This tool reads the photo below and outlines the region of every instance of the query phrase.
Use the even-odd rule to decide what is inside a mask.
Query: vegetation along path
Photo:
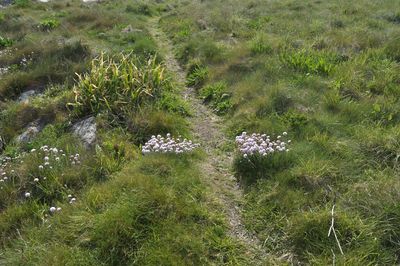
[[[259,241],[251,232],[247,231],[242,222],[240,204],[243,198],[242,191],[239,187],[237,182],[230,169],[232,162],[232,154],[228,152],[221,153],[221,149],[228,140],[227,140],[223,133],[221,119],[202,103],[200,99],[196,96],[196,92],[194,88],[185,86],[185,79],[186,74],[175,58],[173,52],[173,47],[166,35],[159,26],[159,17],[149,20],[149,31],[152,36],[158,45],[165,58],[165,63],[168,70],[175,74],[177,82],[181,85],[185,87],[184,94],[184,99],[188,101],[193,110],[193,114],[190,119],[191,125],[196,138],[200,141],[207,154],[206,159],[202,161],[200,166],[205,180],[212,190],[215,197],[223,207],[230,226],[230,235],[238,240],[248,248],[248,255],[257,260],[263,261],[266,255]]]

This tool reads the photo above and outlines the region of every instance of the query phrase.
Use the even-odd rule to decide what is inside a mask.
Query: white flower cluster
[[[46,168],[52,169],[54,164],[56,164],[60,162],[62,158],[65,158],[66,156],[65,152],[61,149],[49,147],[48,145],[47,145],[42,146],[38,152],[36,149],[32,149],[30,153],[39,153],[39,155],[43,156],[43,163],[38,166],[39,170],[43,170]],[[77,155],[71,155],[70,161],[72,164],[76,164],[74,158],[79,158],[79,154],[75,154]]]
[[[76,202],[76,198],[74,197],[70,194],[68,195],[69,203],[70,204],[74,204]]]
[[[49,211],[52,213],[55,213],[57,210],[57,212],[61,211],[61,207],[56,207],[52,206],[54,207],[50,207]]]
[[[142,154],[155,153],[172,153],[179,154],[192,151],[201,145],[194,143],[190,140],[184,139],[182,140],[180,136],[176,139],[167,134],[165,138],[160,135],[150,137],[152,138],[142,147]]]
[[[15,170],[11,169],[10,171],[9,169],[13,160],[16,160],[21,158],[21,156],[18,156],[14,158],[8,157],[3,157],[0,161],[0,184],[9,180],[9,177],[11,177],[15,174]]]
[[[18,66],[22,68],[26,68],[27,67],[32,63],[33,59],[34,52],[30,52],[32,53],[25,56],[25,54],[19,63]],[[2,66],[4,67],[0,67],[0,75],[3,75],[8,73],[11,69],[11,67],[9,66]],[[8,49],[0,51],[0,57],[4,55],[11,55],[13,50],[11,49]],[[17,50],[16,48],[15,50]]]
[[[10,67],[6,66],[4,67],[0,67],[0,75],[2,75],[8,73],[8,72],[10,69]]]
[[[276,152],[287,152],[290,150],[286,147],[292,140],[284,141],[283,138],[287,136],[287,132],[283,132],[282,135],[277,136],[276,140],[272,140],[270,136],[263,134],[254,133],[250,135],[244,132],[242,134],[236,137],[236,143],[238,147],[241,154],[246,158],[251,155],[258,154],[263,156],[267,156],[269,154]]]
[[[33,149],[30,152],[30,154],[36,154],[39,158],[42,157],[43,158],[43,162],[37,166],[39,170],[43,171],[47,169],[51,170],[56,165],[62,162],[68,162],[72,165],[76,165],[81,164],[80,157],[78,153],[70,156],[68,160],[65,152],[61,149],[53,147],[49,147],[48,145],[43,145],[39,150]],[[27,155],[27,153],[22,153],[14,158],[6,156],[6,157],[0,158],[0,189],[4,189],[1,185],[7,181],[9,181],[12,177],[16,176],[16,171],[12,168],[16,167],[18,162],[23,164],[23,160]],[[46,177],[34,177],[32,182],[38,183],[41,179],[46,180]],[[25,197],[28,198],[31,196],[30,192],[26,192]]]

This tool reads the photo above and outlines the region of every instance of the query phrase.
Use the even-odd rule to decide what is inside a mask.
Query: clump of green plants
[[[121,54],[114,56],[107,55],[103,53],[101,55],[92,60],[90,72],[78,75],[78,81],[74,88],[75,98],[75,102],[70,104],[73,108],[73,112],[78,116],[83,116],[90,113],[99,113],[103,111],[107,111],[114,115],[119,116],[133,109],[137,109],[143,103],[159,98],[163,90],[168,90],[171,86],[170,80],[166,75],[162,64],[157,63],[156,57],[152,57],[146,61],[141,60],[132,54]]]
[[[280,120],[288,125],[291,129],[295,130],[299,130],[305,126],[309,121],[309,119],[306,114],[300,112],[294,111],[289,111],[280,116]]]
[[[222,115],[227,113],[233,108],[233,104],[231,102],[231,96],[227,91],[227,87],[226,83],[222,82],[219,82],[205,87],[200,90],[199,93],[202,98],[204,102],[211,105],[215,113]]]
[[[187,83],[186,81],[187,86],[191,86],[195,88],[199,88],[200,87],[204,84],[208,77],[209,72],[207,67],[200,63],[196,62],[189,67],[187,75]]]
[[[339,62],[339,57],[335,54],[331,52],[325,51],[321,51],[317,52],[308,50],[286,50],[279,55],[283,63],[296,69],[300,71],[308,73],[329,75],[334,71],[336,66]]]
[[[272,52],[272,48],[268,41],[266,37],[262,35],[257,35],[249,42],[249,46],[251,53],[255,55],[262,54],[267,54]]]
[[[12,46],[14,42],[12,39],[5,37],[0,36],[0,49]]]
[[[56,28],[60,25],[60,23],[57,19],[49,18],[48,19],[44,19],[40,22],[39,27],[41,30],[46,31],[50,31]]]

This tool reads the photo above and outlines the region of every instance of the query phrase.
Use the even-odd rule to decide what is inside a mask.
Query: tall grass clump
[[[123,113],[139,107],[139,105],[157,98],[161,95],[163,89],[170,88],[171,84],[169,79],[165,74],[163,65],[157,63],[156,57],[152,57],[146,61],[142,61],[131,54],[120,54],[116,56],[111,56],[103,53],[93,60],[89,72],[78,76],[78,81],[74,88],[75,98],[75,102],[71,104],[74,108],[75,115],[80,116],[107,111],[117,116]]]
[[[195,88],[199,88],[204,84],[208,77],[209,71],[207,67],[197,61],[189,66],[187,77],[187,86],[191,86]]]
[[[295,51],[287,50],[280,54],[280,57],[283,63],[296,69],[300,71],[308,73],[329,75],[334,71],[336,66],[340,61],[338,56],[331,52],[323,51],[319,52],[304,50]]]

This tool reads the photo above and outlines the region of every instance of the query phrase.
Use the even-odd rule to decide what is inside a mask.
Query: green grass
[[[398,39],[399,30],[396,15],[400,7],[398,3],[392,0],[377,2],[360,0],[349,3],[312,1],[299,2],[287,1],[265,2],[261,1],[243,2],[233,0],[222,3],[217,1],[187,2],[168,14],[161,20],[163,28],[174,42],[177,56],[183,66],[190,68],[190,62],[200,61],[210,73],[198,93],[214,107],[216,84],[226,84],[223,90],[234,107],[224,116],[227,135],[233,138],[243,131],[263,133],[273,136],[287,130],[292,141],[290,153],[246,159],[237,155],[232,166],[245,191],[245,205],[244,218],[247,228],[255,231],[269,253],[284,257],[281,263],[323,265],[332,264],[334,252],[337,265],[356,265],[395,264],[399,262],[399,241],[396,218],[384,218],[397,216],[397,208],[391,203],[399,199],[396,193],[399,182],[394,174],[398,169],[398,107],[399,80],[397,75],[399,66]],[[222,47],[223,61],[207,59],[198,47],[207,38],[208,46]],[[330,209],[336,204],[335,222],[338,236],[345,255],[340,255],[335,238],[327,237],[330,224]],[[377,181],[382,187],[379,191],[371,192]],[[207,26],[207,30],[196,26],[199,20]],[[374,208],[378,202],[384,202],[381,211]],[[181,35],[182,29],[187,29],[185,37]]]
[[[372,1],[237,1],[105,1],[89,4],[78,1],[39,3],[35,1],[18,0],[0,12],[0,67],[10,66],[10,71],[0,78],[0,135],[5,141],[5,149],[0,157],[28,154],[6,166],[12,181],[0,184],[0,265],[255,265],[246,248],[228,234],[228,223],[197,165],[205,158],[201,153],[178,155],[166,154],[142,156],[139,148],[153,135],[170,133],[175,136],[192,137],[187,118],[194,112],[180,94],[180,88],[162,63],[162,57],[146,28],[149,17],[161,16],[161,26],[173,43],[177,60],[187,72],[187,86],[193,86],[206,105],[221,117],[226,135],[231,140],[243,131],[264,133],[275,136],[286,130],[292,142],[288,153],[245,159],[234,151],[232,169],[244,192],[242,215],[246,228],[256,234],[266,252],[273,258],[281,258],[276,264],[331,265],[335,259],[336,265],[397,265],[400,261],[399,203],[400,185],[398,178],[400,146],[400,87],[399,2],[394,0]],[[38,170],[44,156],[28,152],[44,145],[56,146],[71,154],[80,153],[81,165],[74,165],[66,160],[45,171]],[[71,133],[71,124],[88,115],[97,116],[97,145],[87,151]],[[18,143],[14,140],[33,121],[41,121],[46,126],[31,143]],[[20,93],[32,89],[44,92],[27,103],[15,102]],[[333,204],[336,234],[345,254],[341,255],[335,237],[328,235]],[[68,204],[68,193],[77,197],[76,204]],[[51,206],[60,206],[62,210],[53,214],[48,211]],[[233,151],[233,142],[228,142],[223,149]],[[122,32],[130,24],[132,32]],[[24,197],[28,190],[32,197]]]
[[[228,234],[228,226],[221,209],[203,181],[197,165],[203,158],[201,154],[167,155],[150,155],[145,157],[140,154],[141,146],[153,135],[170,133],[176,136],[191,137],[187,116],[191,115],[190,106],[181,98],[180,89],[162,63],[155,44],[145,28],[148,17],[157,14],[159,8],[153,3],[132,4],[127,1],[119,3],[104,2],[87,5],[79,1],[39,3],[32,1],[16,1],[2,16],[0,27],[7,38],[2,49],[14,49],[0,56],[0,66],[11,66],[11,71],[3,75],[0,84],[0,135],[5,142],[5,149],[0,158],[18,157],[2,167],[1,172],[5,171],[8,179],[0,183],[0,265],[91,265],[95,264],[104,265],[237,265],[250,264],[245,247]],[[89,115],[96,115],[97,141],[95,147],[87,150],[71,132],[71,125],[79,119]],[[30,142],[21,144],[15,140],[34,121],[44,124],[43,130]],[[40,167],[46,159],[44,153],[29,152],[33,149],[39,150],[44,145],[61,148],[67,155],[58,159],[50,155],[51,166]],[[41,93],[25,103],[15,101],[21,92],[33,89]],[[68,155],[79,153],[79,163],[73,163]],[[127,33],[121,31],[129,25],[134,26],[134,31]],[[61,211],[50,213],[51,206],[61,207]],[[76,203],[70,204],[70,195],[76,198]]]
[[[244,262],[239,255],[241,247],[232,242],[225,233],[225,225],[217,212],[203,207],[202,204],[207,204],[207,189],[201,182],[197,170],[192,168],[194,158],[190,156],[183,156],[152,155],[130,164],[122,171],[103,184],[96,185],[79,197],[77,203],[71,206],[63,205],[63,212],[48,218],[47,224],[52,224],[51,228],[45,225],[27,228],[22,233],[27,237],[21,241],[17,240],[13,249],[7,249],[2,252],[3,262],[7,264],[22,264],[28,262],[40,265],[48,263],[65,263],[87,265],[98,263],[105,265],[124,265],[128,264],[151,265],[157,264],[174,265],[219,263],[217,264],[239,264]]]

